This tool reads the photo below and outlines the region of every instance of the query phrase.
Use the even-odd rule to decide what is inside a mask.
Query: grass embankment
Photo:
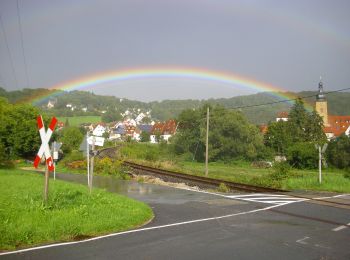
[[[310,170],[305,170],[291,169],[287,177],[276,182],[273,178],[274,169],[256,168],[250,165],[251,163],[243,161],[234,161],[229,163],[219,162],[215,162],[209,163],[209,177],[212,178],[231,181],[241,183],[270,187],[278,185],[279,188],[290,190],[310,190],[340,192],[350,192],[350,179],[344,177],[344,171],[337,169],[323,169],[322,184],[318,183],[318,169]],[[145,144],[130,144],[122,148],[121,154],[127,159],[139,163],[155,167],[196,175],[203,176],[205,171],[204,163],[194,162],[182,157],[177,157],[169,153],[166,147],[162,147],[157,145]]]
[[[141,225],[152,218],[153,214],[151,209],[145,204],[120,195],[109,193],[95,188],[90,196],[87,188],[81,185],[63,182],[58,180],[49,182],[49,200],[46,206],[42,202],[44,176],[21,170],[0,170],[0,224],[0,249],[5,250],[31,246],[38,244],[72,240],[135,228]]]
[[[101,116],[75,116],[71,117],[57,117],[58,121],[65,123],[68,118],[69,125],[72,126],[77,126],[77,127],[84,123],[97,123],[101,122]]]

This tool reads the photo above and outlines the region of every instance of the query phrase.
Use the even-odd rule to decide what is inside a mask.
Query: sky
[[[7,90],[27,88],[50,88],[61,85],[68,81],[80,79],[109,72],[138,69],[165,68],[190,68],[236,75],[259,82],[272,85],[284,91],[316,90],[321,75],[324,83],[325,92],[349,87],[350,63],[350,0],[306,0],[284,1],[247,0],[243,1],[224,0],[74,0],[49,1],[45,0],[0,0],[0,85]],[[266,89],[253,89],[246,86],[186,77],[155,77],[139,78],[93,85],[82,90],[92,91],[97,94],[103,94],[143,101],[171,99],[202,99],[228,97],[255,93]]]

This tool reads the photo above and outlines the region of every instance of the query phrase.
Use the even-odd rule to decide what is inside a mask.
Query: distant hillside
[[[113,96],[103,96],[84,91],[74,91],[70,92],[63,92],[50,100],[54,103],[54,108],[48,109],[47,104],[49,100],[44,100],[39,106],[43,109],[51,112],[57,116],[92,115],[100,115],[108,110],[114,113],[124,113],[128,111],[133,114],[150,111],[153,119],[160,120],[164,120],[177,117],[182,110],[198,108],[206,103],[223,105],[225,108],[238,109],[247,116],[248,120],[255,124],[263,124],[275,119],[276,115],[279,111],[288,111],[292,105],[289,102],[279,103],[271,105],[251,107],[249,108],[236,108],[254,105],[274,102],[279,100],[271,93],[260,93],[251,95],[217,99],[201,100],[168,100],[151,102],[147,103],[143,102],[117,98]],[[338,115],[350,115],[350,92],[342,92],[340,93],[333,93],[327,94],[328,106],[329,114]],[[0,87],[0,95],[8,98],[10,102],[17,102],[21,100],[31,100],[39,93],[51,94],[52,90],[42,89],[27,89],[8,92]],[[301,97],[315,95],[316,92],[305,91],[296,94]],[[315,96],[304,100],[310,104],[314,104],[315,100]],[[75,109],[67,108],[67,104],[71,104]]]

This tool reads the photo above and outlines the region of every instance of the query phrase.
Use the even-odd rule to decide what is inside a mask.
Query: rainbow
[[[60,94],[64,91],[83,90],[87,88],[96,88],[100,86],[104,86],[121,82],[150,79],[182,79],[197,80],[206,82],[210,82],[228,85],[239,90],[243,89],[252,90],[258,92],[268,92],[279,100],[294,99],[298,97],[294,94],[288,93],[284,89],[265,83],[230,73],[194,68],[179,68],[173,67],[171,68],[151,68],[127,69],[101,73],[95,75],[84,77],[52,86],[48,95],[47,93],[30,99],[25,101],[35,104],[40,103],[50,98]],[[305,105],[308,110],[312,112],[312,106],[306,103]]]

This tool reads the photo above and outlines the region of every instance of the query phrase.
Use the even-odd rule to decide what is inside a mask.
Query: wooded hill
[[[244,106],[249,106],[274,102],[280,99],[267,92],[250,95],[216,99],[200,100],[169,100],[157,101],[146,103],[145,102],[122,99],[112,96],[103,96],[84,91],[75,91],[67,92],[44,89],[27,89],[12,91],[7,91],[4,89],[0,88],[0,96],[6,97],[12,103],[21,102],[31,100],[40,94],[44,93],[48,96],[55,93],[50,99],[55,102],[55,107],[48,110],[47,105],[49,99],[42,100],[42,102],[36,105],[58,116],[91,115],[100,115],[102,111],[112,111],[118,113],[122,113],[127,110],[137,112],[139,108],[141,112],[151,111],[152,119],[163,120],[177,117],[182,110],[190,108],[195,109],[200,107],[205,103],[218,104],[230,109],[238,109],[247,117],[249,121],[255,124],[263,124],[275,119],[278,112],[283,111],[288,111],[292,103],[286,102],[261,106],[256,106],[248,108]],[[341,92],[339,93],[330,93],[326,95],[328,102],[328,106],[329,114],[336,115],[350,115],[350,92]],[[317,92],[304,91],[295,94],[301,97],[313,95]],[[315,97],[307,98],[303,101],[313,105],[315,101]],[[65,106],[70,103],[77,108],[73,112]],[[87,112],[82,111],[82,108],[87,108]]]

